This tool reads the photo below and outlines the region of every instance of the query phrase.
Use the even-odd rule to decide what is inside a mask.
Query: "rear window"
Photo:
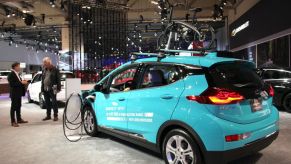
[[[246,97],[254,97],[255,95],[255,91],[263,89],[264,85],[263,81],[261,79],[257,74],[255,70],[255,66],[251,63],[245,62],[226,62],[228,63],[223,63],[212,66],[209,71],[209,81],[212,86],[221,88],[225,88],[240,92],[242,94]]]
[[[74,74],[72,73],[61,73],[61,80],[63,81],[67,78],[74,78]]]

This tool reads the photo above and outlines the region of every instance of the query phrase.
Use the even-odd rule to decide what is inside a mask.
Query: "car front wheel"
[[[283,100],[283,106],[286,111],[290,113],[291,113],[291,93],[290,93],[286,95]]]
[[[179,129],[174,129],[167,134],[163,142],[163,146],[162,150],[163,156],[164,159],[167,164],[200,164],[202,163],[201,158],[199,147],[189,134],[183,130]]]
[[[89,136],[93,136],[93,137],[97,136],[98,132],[97,127],[97,123],[95,114],[94,110],[90,107],[88,107],[88,106],[84,108],[83,120],[84,122],[84,128],[86,132]]]

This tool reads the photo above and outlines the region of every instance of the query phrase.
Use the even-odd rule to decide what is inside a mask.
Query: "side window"
[[[281,79],[285,78],[285,72],[281,71],[274,71],[273,75],[273,79]]]
[[[273,75],[274,71],[270,70],[266,70],[263,74],[263,79],[273,79]]]
[[[116,92],[127,91],[135,89],[135,87],[134,89],[135,84],[133,80],[135,75],[137,71],[137,66],[136,66],[125,70],[113,76],[110,88],[111,93],[112,92]]]
[[[285,78],[291,78],[291,72],[285,72]]]
[[[264,79],[278,79],[291,78],[291,73],[289,72],[282,71],[276,70],[269,70],[265,71],[264,75]]]
[[[41,81],[41,74],[37,74],[34,78],[32,82],[33,83]]]
[[[157,65],[155,66],[149,66],[146,70],[142,80],[141,88],[148,88],[153,87],[164,86],[175,82],[181,79],[182,77],[181,73],[178,70],[176,66],[170,65]]]

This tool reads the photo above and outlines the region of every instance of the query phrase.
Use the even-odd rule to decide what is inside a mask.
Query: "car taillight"
[[[250,137],[251,133],[243,133],[245,134],[241,134],[231,135],[225,136],[225,141],[228,142],[232,142],[246,139]]]
[[[196,101],[203,104],[213,104],[220,105],[233,104],[243,100],[244,98],[242,95],[234,91],[228,90],[230,89],[216,88],[208,88],[208,89],[198,96],[193,96],[193,95],[185,97],[189,100],[192,101]]]
[[[274,90],[272,86],[270,84],[269,91],[269,96],[273,97],[274,95]]]

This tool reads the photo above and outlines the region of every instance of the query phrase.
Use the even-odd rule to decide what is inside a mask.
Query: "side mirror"
[[[97,84],[94,86],[94,90],[98,92],[102,92],[102,93],[106,94],[110,93],[109,89],[107,88],[105,84]]]
[[[97,84],[94,86],[94,90],[97,91],[101,91],[102,89],[102,84]]]

